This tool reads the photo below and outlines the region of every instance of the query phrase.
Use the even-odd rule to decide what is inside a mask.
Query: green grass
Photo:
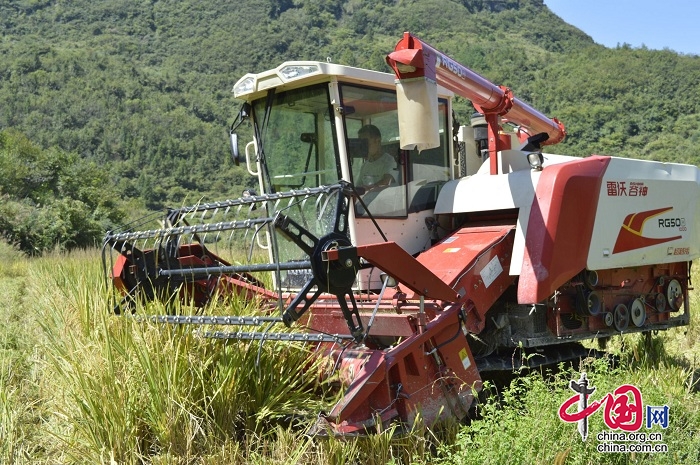
[[[644,405],[668,405],[670,409],[670,426],[664,431],[658,425],[649,430],[642,426],[641,432],[663,432],[663,442],[668,445],[669,453],[598,453],[597,433],[611,430],[604,424],[602,408],[589,418],[589,438],[583,443],[575,424],[564,424],[557,416],[558,407],[575,393],[566,388],[570,379],[579,379],[579,370],[567,368],[555,374],[531,374],[514,380],[511,385],[489,399],[481,408],[481,418],[462,428],[455,443],[442,446],[442,464],[462,463],[501,464],[539,464],[562,463],[570,464],[695,463],[700,459],[700,415],[700,396],[684,386],[685,371],[672,366],[654,366],[622,363],[613,367],[610,359],[588,360],[582,367],[597,390],[592,399],[599,399],[623,384],[636,385],[642,393]]]
[[[165,326],[142,319],[109,316],[110,300],[97,251],[56,254],[28,260],[8,246],[0,245],[0,426],[0,464],[46,463],[193,464],[422,464],[483,463],[487,464],[692,463],[700,460],[700,387],[691,383],[700,373],[699,317],[694,314],[690,326],[660,333],[649,340],[637,334],[614,338],[608,346],[618,363],[589,359],[582,367],[602,395],[627,382],[641,388],[645,404],[670,406],[670,427],[662,433],[670,452],[663,454],[598,454],[594,437],[583,443],[574,425],[564,423],[556,416],[560,404],[572,395],[567,382],[579,377],[579,370],[565,367],[555,373],[531,373],[517,378],[508,386],[492,389],[479,408],[479,418],[466,425],[445,425],[433,429],[417,424],[412,431],[399,434],[392,428],[368,437],[348,439],[310,437],[305,434],[318,412],[329,409],[336,394],[319,381],[308,361],[308,347],[284,343],[225,342],[203,338],[189,328]],[[251,309],[234,298],[209,309],[214,313],[247,312]],[[188,312],[190,308],[166,308],[161,304],[142,305],[145,313]],[[592,435],[606,429],[599,411],[589,419]],[[691,307],[698,312],[698,293],[692,292]]]

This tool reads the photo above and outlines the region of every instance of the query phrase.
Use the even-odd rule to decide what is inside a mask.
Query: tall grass
[[[110,316],[108,312],[110,297],[100,282],[103,278],[97,259],[92,265],[87,257],[73,255],[41,260],[30,269],[31,280],[45,284],[44,289],[35,289],[33,299],[41,304],[37,315],[43,331],[46,366],[45,391],[59,394],[48,399],[58,424],[51,432],[61,443],[62,454],[73,463],[114,460],[120,463],[136,463],[158,457],[178,457],[187,459],[205,454],[230,440],[249,441],[251,437],[265,437],[265,432],[277,423],[297,415],[307,416],[323,408],[315,393],[319,388],[318,379],[304,370],[308,365],[308,349],[304,346],[268,342],[264,344],[239,342],[225,343],[202,338],[189,327],[169,327],[143,319]],[[162,314],[174,308],[153,302],[138,310],[147,314]],[[188,312],[188,308],[175,308],[178,313]],[[227,304],[236,305],[235,298]]]
[[[684,372],[674,367],[658,366],[654,368],[623,364],[615,366],[610,358],[586,361],[579,367],[567,367],[556,373],[533,373],[516,379],[508,386],[481,406],[479,419],[462,428],[455,443],[441,446],[439,464],[467,463],[492,464],[614,464],[655,463],[664,464],[697,463],[700,458],[700,414],[700,396],[684,387]],[[562,423],[557,416],[558,407],[574,393],[566,387],[571,379],[579,379],[580,371],[586,371],[597,390],[593,398],[599,399],[623,384],[633,384],[642,391],[644,405],[668,405],[670,409],[670,427],[663,431],[657,426],[647,431],[643,425],[641,432],[662,431],[664,443],[668,445],[669,453],[602,453],[598,451],[597,433],[611,430],[604,424],[602,408],[589,418],[589,438],[583,442],[575,425]]]
[[[9,464],[28,459],[40,445],[35,439],[36,427],[38,416],[36,399],[38,391],[38,376],[33,364],[36,356],[32,343],[34,336],[34,326],[24,313],[16,311],[24,305],[25,287],[28,266],[23,254],[0,240],[0,318],[0,394],[0,463]]]
[[[287,343],[225,342],[203,338],[196,329],[161,325],[146,319],[109,315],[111,301],[96,251],[55,254],[29,261],[10,248],[0,248],[0,388],[0,464],[36,463],[205,464],[284,464],[569,463],[692,463],[700,459],[700,394],[692,382],[700,357],[698,318],[694,313],[690,327],[659,333],[650,340],[634,335],[614,339],[610,345],[616,363],[589,359],[582,367],[564,368],[555,373],[536,373],[520,376],[510,386],[500,387],[478,407],[479,418],[467,424],[429,428],[418,422],[408,433],[393,427],[365,438],[323,438],[304,435],[319,413],[336,401],[335,393],[319,381],[314,363],[309,361],[309,347]],[[559,405],[572,394],[567,383],[585,369],[601,394],[624,383],[640,386],[646,404],[671,406],[670,427],[663,431],[669,454],[600,454],[594,450],[595,441],[582,442],[574,426],[561,422],[556,415]],[[206,310],[218,314],[244,314],[255,310],[233,297]],[[140,303],[139,315],[191,312],[191,308]],[[603,430],[602,415],[593,415],[589,428],[594,432]],[[690,305],[697,314],[698,296],[694,291]]]

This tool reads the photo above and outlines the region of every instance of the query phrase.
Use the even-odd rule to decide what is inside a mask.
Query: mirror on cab
[[[231,131],[230,134],[230,146],[232,158],[237,167],[240,162],[240,154],[238,144],[238,136],[235,132]]]
[[[242,105],[240,110],[229,131],[229,136],[230,148],[233,161],[238,166],[240,162],[240,152],[238,144],[238,136],[235,131],[242,122],[250,116],[251,108],[250,104],[248,102],[244,102]]]

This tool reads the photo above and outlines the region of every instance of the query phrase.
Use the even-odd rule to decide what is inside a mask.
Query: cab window
[[[400,149],[396,96],[394,91],[350,85],[340,86],[349,159],[353,183],[361,194],[363,202],[356,203],[356,217],[367,216],[367,209],[375,217],[405,217],[410,213],[433,208],[440,188],[449,178],[449,144],[451,140],[447,131],[447,101],[439,100],[441,147],[420,152],[416,150],[408,151]]]

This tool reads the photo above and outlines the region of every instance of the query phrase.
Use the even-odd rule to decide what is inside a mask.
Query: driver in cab
[[[395,182],[391,172],[396,163],[393,157],[382,150],[382,138],[380,130],[374,125],[369,124],[362,127],[358,132],[359,139],[366,139],[368,144],[368,150],[367,157],[360,169],[360,183],[366,192],[376,189],[388,186]]]

